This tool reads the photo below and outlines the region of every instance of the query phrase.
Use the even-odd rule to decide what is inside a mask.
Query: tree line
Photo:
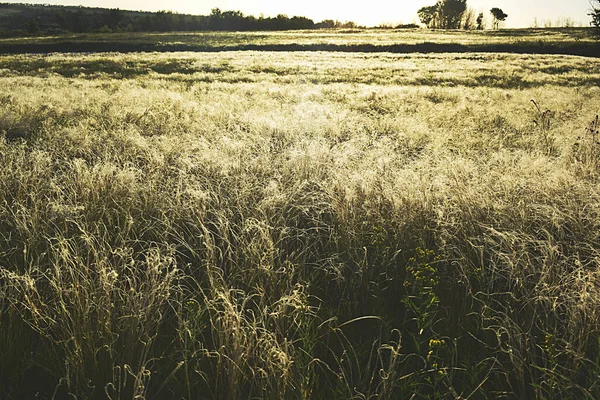
[[[21,9],[21,15],[8,22],[9,30],[16,31],[22,31],[32,34],[44,32],[50,33],[73,32],[77,33],[92,32],[101,32],[198,31],[265,31],[315,29],[328,28],[354,28],[358,25],[351,21],[345,22],[329,19],[318,22],[303,16],[289,16],[282,14],[272,17],[246,15],[239,11],[223,11],[218,8],[214,8],[209,15],[199,15],[181,14],[169,11],[147,12],[138,12],[113,9],[32,5],[18,5],[0,4],[0,8],[17,8]]]
[[[0,37],[25,32],[30,34],[72,32],[80,33],[87,32],[100,32],[201,31],[262,31],[337,28],[357,28],[357,24],[353,22],[342,22],[331,19],[316,22],[309,18],[301,16],[289,17],[283,14],[272,17],[246,15],[239,11],[224,11],[215,7],[209,15],[200,15],[180,14],[169,11],[147,12],[112,9],[64,6],[0,3],[0,12],[3,8],[18,9],[19,13],[10,13],[10,18],[0,14]],[[486,26],[484,13],[477,13],[467,5],[467,0],[438,0],[436,4],[420,8],[417,13],[421,23],[432,29],[472,29],[483,30]],[[495,7],[490,10],[492,28],[498,29],[508,16],[502,9]],[[591,0],[593,4],[589,14],[592,18],[590,25],[597,27],[600,35],[600,0]],[[398,26],[395,28],[414,28],[419,26],[412,24]]]
[[[438,2],[431,6],[425,6],[418,10],[418,15],[421,22],[429,28],[436,29],[473,29],[482,30],[485,28],[484,21],[484,13],[480,13],[476,16],[472,8],[468,8],[466,0],[438,0]],[[509,16],[499,8],[495,7],[490,10],[492,18],[492,26],[497,30],[502,22]]]

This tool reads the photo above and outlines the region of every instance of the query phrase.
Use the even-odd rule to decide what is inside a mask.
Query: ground
[[[215,52],[61,54],[0,56],[0,331],[0,397],[81,398],[341,398],[599,398],[599,309],[600,210],[598,129],[600,62],[593,57],[485,52],[446,53],[225,51]],[[389,40],[374,33],[368,43]]]

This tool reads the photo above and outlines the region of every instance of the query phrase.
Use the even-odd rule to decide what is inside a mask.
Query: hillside
[[[4,36],[11,36],[43,34],[54,34],[64,32],[80,33],[85,32],[139,31],[143,32],[156,31],[201,31],[205,30],[228,31],[287,30],[340,27],[355,27],[353,23],[341,23],[337,21],[328,20],[317,23],[310,19],[300,16],[279,15],[275,17],[256,17],[236,11],[222,11],[215,7],[209,15],[195,15],[175,13],[170,11],[144,12],[114,9],[46,5],[14,4],[2,3],[0,7],[0,32]]]
[[[0,30],[8,31],[11,30],[26,30],[26,25],[32,20],[36,20],[41,30],[63,30],[66,28],[64,20],[66,16],[77,16],[86,22],[96,22],[93,26],[102,23],[111,24],[110,18],[111,12],[114,14],[115,10],[103,8],[50,5],[28,4],[0,3]],[[131,20],[141,19],[153,14],[149,12],[120,10],[119,12],[123,18]]]

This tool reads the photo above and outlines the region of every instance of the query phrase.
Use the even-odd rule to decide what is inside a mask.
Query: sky
[[[354,21],[360,25],[375,26],[383,23],[392,24],[418,22],[417,11],[420,7],[435,4],[436,0],[415,0],[411,1],[389,0],[354,1],[348,0],[301,0],[291,1],[269,0],[97,0],[44,0],[39,3],[65,5],[76,5],[150,11],[169,10],[174,12],[209,15],[211,9],[217,7],[223,10],[238,10],[251,15],[275,16],[281,14],[305,16],[318,22],[324,19],[333,19],[343,21]],[[531,27],[537,18],[539,26],[543,26],[545,21],[555,22],[560,19],[568,18],[577,24],[587,26],[590,20],[587,14],[591,6],[589,0],[468,0],[467,4],[477,12],[484,12],[487,18],[492,7],[500,7],[508,16],[504,27],[510,28]],[[37,3],[33,0],[23,1],[0,0],[1,2],[20,3]]]

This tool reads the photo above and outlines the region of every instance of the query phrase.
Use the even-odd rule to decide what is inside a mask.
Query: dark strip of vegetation
[[[108,52],[169,52],[184,51],[207,52],[236,51],[314,51],[374,53],[379,52],[402,53],[443,53],[490,52],[527,54],[557,54],[596,57],[600,56],[600,43],[533,43],[479,44],[430,43],[381,45],[367,44],[264,44],[240,44],[224,45],[220,44],[212,45],[189,43],[158,43],[105,42],[97,41],[84,42],[72,41],[39,43],[0,43],[0,54],[47,53],[60,52],[83,53]]]

